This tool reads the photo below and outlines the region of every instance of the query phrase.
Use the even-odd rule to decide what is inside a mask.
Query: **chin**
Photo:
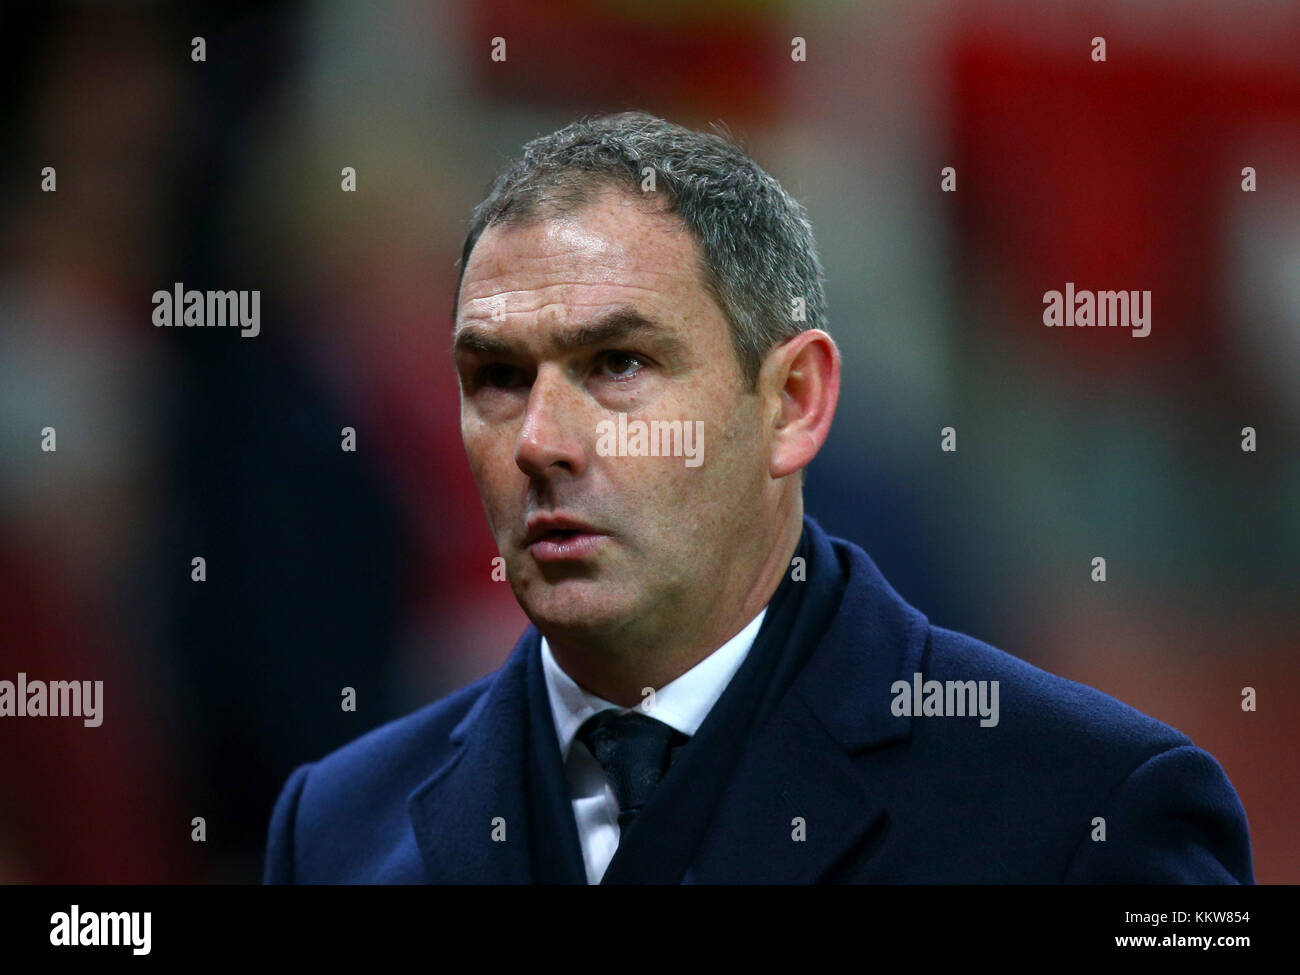
[[[624,605],[618,594],[611,592],[605,587],[587,580],[571,580],[559,583],[548,583],[539,579],[532,584],[533,592],[524,594],[520,601],[521,605],[531,622],[542,632],[563,632],[574,636],[599,634],[616,630],[636,615],[634,607]]]

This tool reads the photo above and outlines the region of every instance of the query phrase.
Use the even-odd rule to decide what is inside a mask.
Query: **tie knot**
[[[605,771],[619,804],[619,824],[624,830],[631,823],[671,765],[679,750],[689,739],[686,735],[663,722],[636,711],[621,714],[613,709],[608,709],[589,718],[575,736],[583,742]]]

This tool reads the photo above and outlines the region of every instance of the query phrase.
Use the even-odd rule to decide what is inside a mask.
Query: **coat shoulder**
[[[1020,740],[1030,733],[1045,744],[1085,749],[1094,754],[1111,752],[1137,760],[1141,754],[1193,744],[1184,733],[1097,689],[1047,671],[969,635],[931,625],[930,644],[925,662],[925,678],[946,681],[998,681],[998,724]]]
[[[1052,674],[967,635],[932,626],[924,676],[941,681],[997,681],[997,724],[986,727],[959,719],[919,719],[915,741],[946,773],[929,779],[941,799],[953,809],[965,809],[977,795],[967,823],[1011,823],[1022,847],[1034,850],[1033,860],[1047,873],[1003,879],[1097,883],[1252,883],[1254,878],[1246,813],[1221,764],[1182,732],[1094,688]]]
[[[449,751],[452,732],[482,698],[496,677],[494,672],[411,713],[375,728],[323,757],[314,764],[313,778],[320,780],[338,778],[349,783],[349,788],[357,788],[368,780],[407,775],[416,777],[411,787],[434,772]]]
[[[297,767],[286,783],[273,809],[268,839],[264,880],[269,883],[416,883],[424,881],[423,868],[410,831],[407,803],[409,795],[454,755],[453,731],[483,699],[496,676],[495,672],[410,714],[381,725],[314,762]]]

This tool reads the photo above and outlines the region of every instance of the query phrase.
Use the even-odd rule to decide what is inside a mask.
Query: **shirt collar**
[[[647,713],[689,736],[693,736],[744,660],[753,644],[767,611],[766,606],[742,630],[695,666],[655,692],[653,708]],[[601,711],[612,708],[624,713],[635,709],[621,707],[582,688],[558,665],[544,635],[540,641],[543,669],[562,759],[567,760],[572,741],[585,721]]]

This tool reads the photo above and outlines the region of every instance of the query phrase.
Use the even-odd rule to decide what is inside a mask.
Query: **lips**
[[[564,516],[542,516],[529,519],[524,544],[526,548],[540,541],[561,541],[579,535],[602,535],[606,533],[580,520]]]
[[[608,533],[576,518],[558,515],[547,515],[529,519],[524,544],[538,561],[556,561],[586,558],[596,550]]]

